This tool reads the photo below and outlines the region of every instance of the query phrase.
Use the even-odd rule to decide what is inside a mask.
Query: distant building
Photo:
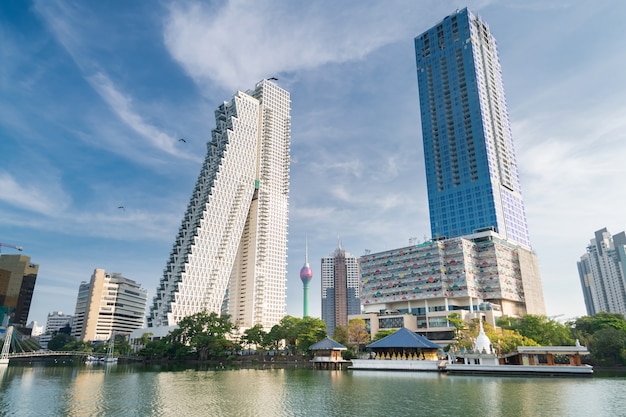
[[[140,284],[117,273],[107,273],[102,269],[96,269],[91,278],[90,282],[81,282],[79,289],[73,322],[72,335],[81,341],[105,341],[110,339],[112,334],[130,334],[133,330],[143,328],[147,299],[147,291],[141,288]]]
[[[505,239],[527,247],[531,247],[518,173],[518,169],[505,95],[496,41],[487,24],[465,7],[448,16],[415,39],[415,46],[424,151],[432,238],[452,238],[472,234],[478,230],[490,228]]]
[[[370,323],[370,331],[406,327],[426,336],[432,340],[445,340],[451,327],[446,318],[455,310],[463,317],[470,313],[474,317],[482,316],[495,325],[495,318],[502,315],[519,316],[526,314],[545,314],[545,307],[535,254],[524,246],[516,245],[490,230],[468,236],[443,240],[432,240],[419,244],[363,256],[360,260],[361,276],[361,298],[364,313],[381,315],[376,324]]]
[[[338,247],[332,255],[321,259],[321,265],[322,319],[326,325],[327,335],[333,336],[337,326],[346,326],[348,323],[348,315],[359,314],[361,309],[359,294],[359,286],[360,276],[358,260],[357,258],[345,252],[340,242]]]
[[[599,312],[617,313],[626,315],[626,233],[622,232],[611,236],[607,229],[603,228],[595,232],[595,238],[591,240],[586,252],[581,258],[577,265],[586,308],[588,316],[594,315]]]
[[[242,329],[249,328],[259,324],[268,330],[285,316],[287,267],[287,238],[289,195],[290,146],[290,94],[270,80],[262,80],[251,91],[239,92],[229,101],[224,102],[215,111],[216,127],[212,132],[205,160],[151,306],[147,322],[148,327],[169,326],[176,325],[182,318],[204,310],[229,313],[232,321]]]
[[[39,267],[39,265],[31,263],[31,258],[23,255],[0,255],[0,319],[3,323],[8,322],[22,327],[26,326]]]
[[[37,322],[38,321],[31,321],[26,327],[32,329],[30,333],[31,337],[36,337],[42,335],[44,331],[44,326],[39,326]]]
[[[55,311],[48,314],[44,333],[40,335],[39,343],[43,349],[47,349],[47,344],[52,338],[58,334],[59,330],[68,327],[71,329],[73,320],[73,316],[65,314],[59,311]]]

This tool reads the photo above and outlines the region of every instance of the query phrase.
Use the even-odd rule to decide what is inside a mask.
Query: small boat
[[[98,363],[100,360],[99,358],[91,355],[88,355],[85,361],[86,364]]]

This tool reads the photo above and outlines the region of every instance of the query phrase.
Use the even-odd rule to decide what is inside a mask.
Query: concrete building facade
[[[96,269],[89,282],[81,282],[79,289],[73,322],[72,335],[81,341],[105,341],[110,339],[112,335],[122,334],[128,335],[135,329],[143,328],[147,299],[147,291],[136,282],[124,277],[119,273],[108,273],[102,269]]]
[[[595,232],[595,236],[587,247],[586,252],[577,264],[587,312],[590,316],[602,312],[618,313],[626,315],[626,235],[624,231],[612,236],[605,227],[604,228]]]
[[[149,327],[173,326],[183,318],[203,310],[228,314],[233,322],[243,329],[259,324],[268,330],[284,317],[286,300],[288,204],[289,196],[290,146],[290,94],[270,80],[262,80],[252,90],[245,92],[240,91],[230,100],[219,106],[215,112],[216,123],[203,166],[151,306],[147,322]]]
[[[24,327],[28,324],[28,318],[39,267],[39,265],[32,263],[30,257],[23,255],[10,255],[4,254],[0,256],[0,319],[3,325],[9,323]]]
[[[321,263],[321,275],[322,319],[326,325],[326,330],[328,335],[333,336],[336,326],[346,326],[348,323],[348,316],[361,313],[360,290],[360,272],[358,259],[345,251],[340,243],[338,247],[331,256],[322,258]]]
[[[519,316],[526,314],[546,314],[540,278],[534,253],[524,246],[514,244],[492,231],[485,231],[462,237],[430,241],[397,249],[366,255],[360,258],[361,276],[361,299],[364,313],[382,314],[385,324],[375,328],[395,328],[393,322],[401,327],[405,319],[403,315],[415,316],[415,325],[407,326],[428,335],[429,331],[435,333],[448,331],[450,326],[446,319],[450,313],[456,311],[463,316],[480,314],[490,317],[495,325],[495,317],[504,315]],[[389,314],[401,317],[392,320]]]

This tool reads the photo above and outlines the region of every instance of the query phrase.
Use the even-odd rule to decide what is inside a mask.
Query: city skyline
[[[302,292],[299,274],[307,234],[310,259],[320,259],[333,249],[338,234],[355,255],[398,247],[430,237],[413,38],[458,8],[467,6],[487,21],[498,43],[532,246],[538,257],[548,315],[580,316],[586,313],[576,265],[591,230],[624,230],[623,218],[616,208],[626,202],[620,182],[626,150],[623,96],[626,86],[620,70],[625,59],[619,53],[622,37],[618,18],[626,7],[619,1],[602,1],[591,5],[570,1],[511,3],[502,1],[436,2],[395,1],[366,7],[357,2],[342,4],[294,5],[289,2],[257,3],[249,7],[227,2],[219,6],[187,2],[150,6],[138,3],[118,7],[104,3],[78,6],[65,2],[3,3],[0,8],[3,41],[0,85],[0,241],[19,246],[40,268],[29,319],[43,322],[50,311],[73,311],[78,283],[88,279],[95,267],[120,272],[147,288],[152,300],[195,182],[213,122],[210,114],[224,98],[265,78],[276,77],[292,98],[292,157],[286,313],[298,317],[302,311]],[[321,317],[321,300],[311,296],[310,315]],[[315,271],[309,292],[319,295],[320,275]],[[17,253],[2,247],[2,254]]]

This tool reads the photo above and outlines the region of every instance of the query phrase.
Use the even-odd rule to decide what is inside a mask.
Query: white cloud
[[[342,63],[361,59],[381,46],[402,39],[411,39],[419,21],[434,21],[452,10],[456,2],[427,1],[413,2],[400,1],[370,2],[366,7],[359,1],[337,3],[330,1],[302,2],[258,0],[253,2],[237,0],[226,1],[220,9],[214,4],[207,4],[195,1],[173,3],[169,8],[169,14],[165,20],[164,41],[172,56],[199,85],[206,87],[214,82],[230,90],[251,86],[258,80],[285,72],[311,69],[330,63]],[[484,6],[489,1],[473,1],[478,8]]]
[[[28,210],[34,212],[48,216],[53,216],[63,212],[70,203],[70,198],[65,192],[60,184],[54,180],[47,182],[39,182],[33,181],[27,184],[27,180],[16,178],[10,174],[5,172],[0,172],[0,200],[5,202],[17,208]]]

